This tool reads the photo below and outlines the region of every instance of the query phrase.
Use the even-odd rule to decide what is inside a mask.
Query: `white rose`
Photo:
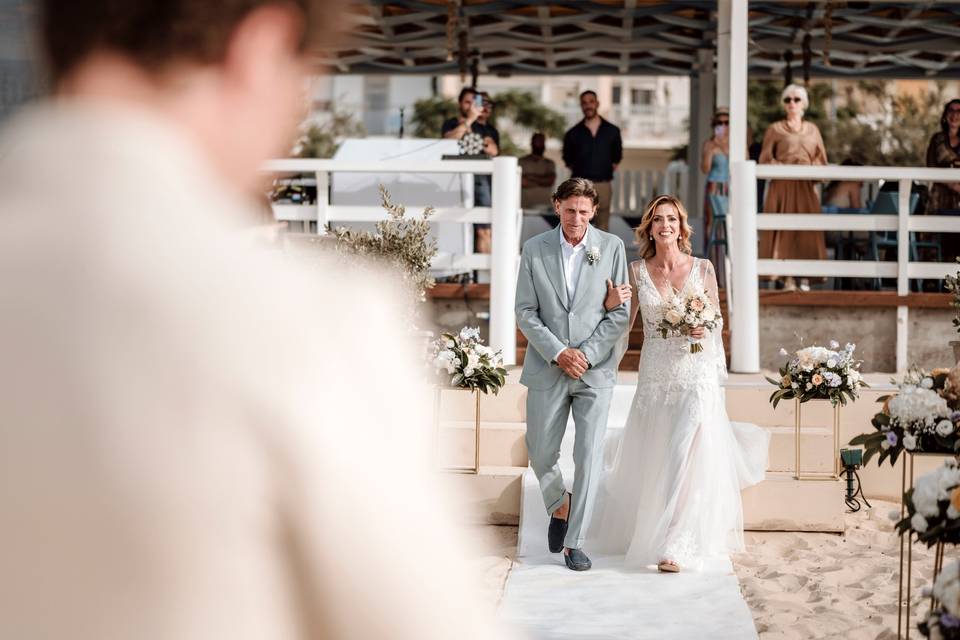
[[[711,308],[707,308],[701,314],[704,321],[709,322],[713,321],[716,317],[715,311]]]
[[[925,531],[928,527],[928,523],[926,519],[923,515],[919,513],[915,513],[910,522],[913,530],[921,533]]]
[[[904,448],[911,451],[915,449],[917,444],[916,437],[911,434],[904,434],[903,438],[903,442]]]
[[[920,386],[926,389],[932,389],[933,387],[933,381],[932,379],[928,377],[924,377],[920,382]]]
[[[949,420],[944,419],[937,423],[936,428],[937,434],[943,437],[949,436],[953,432],[954,428],[952,422]]]
[[[829,343],[829,347],[832,349],[836,349],[839,347],[839,343],[835,340],[830,340]]]
[[[782,356],[787,356],[789,355],[786,349],[781,347],[779,351],[779,354]]]
[[[691,325],[695,323],[696,319],[695,315],[691,313],[689,313],[684,317],[684,321],[688,324]]]
[[[838,365],[836,360],[831,358],[832,359],[828,359],[827,364],[826,362],[828,368],[834,368]]]
[[[672,325],[676,325],[680,323],[683,319],[683,317],[680,313],[673,309],[666,310],[665,317],[666,321]]]

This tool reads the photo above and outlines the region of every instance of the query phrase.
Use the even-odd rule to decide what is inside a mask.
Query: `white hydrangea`
[[[939,396],[935,391],[911,385],[903,385],[900,393],[892,398],[888,404],[890,416],[902,424],[910,424],[918,422],[930,424],[937,418],[948,415],[949,411],[946,400]]]
[[[925,389],[933,389],[933,380],[929,377],[924,377],[920,382],[920,386]]]
[[[938,502],[948,500],[953,489],[960,485],[960,469],[952,460],[930,473],[926,474],[917,479],[912,496],[913,505],[916,512],[929,518],[938,515],[940,511]],[[909,435],[905,433],[904,440],[905,446]]]

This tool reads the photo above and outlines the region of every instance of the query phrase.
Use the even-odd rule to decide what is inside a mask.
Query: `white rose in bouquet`
[[[682,313],[670,307],[665,313],[664,317],[666,321],[673,325],[677,325],[681,323],[684,319]]]

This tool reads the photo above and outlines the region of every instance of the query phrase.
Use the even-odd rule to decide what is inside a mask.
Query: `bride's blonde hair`
[[[638,248],[638,255],[644,259],[652,258],[656,253],[655,242],[649,238],[653,215],[658,206],[666,204],[674,207],[680,219],[680,234],[678,240],[678,247],[682,253],[692,254],[692,246],[690,239],[694,232],[688,221],[688,214],[682,202],[676,197],[669,195],[658,195],[652,199],[645,209],[640,223],[635,230],[635,243]]]

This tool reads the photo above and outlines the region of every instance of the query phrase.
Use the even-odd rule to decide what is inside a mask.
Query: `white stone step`
[[[745,530],[844,532],[844,498],[845,484],[839,480],[796,480],[791,473],[775,473],[771,472],[763,482],[742,492]]]
[[[495,466],[481,466],[479,474],[455,473],[445,473],[443,480],[452,490],[458,502],[464,507],[463,514],[467,521],[472,524],[518,525],[519,520],[522,477],[527,467]]]
[[[485,466],[526,466],[528,462],[527,450],[525,442],[526,423],[516,422],[484,422],[480,426],[480,465]],[[473,466],[475,461],[475,423],[470,421],[441,422],[438,439],[438,461],[441,466]]]

